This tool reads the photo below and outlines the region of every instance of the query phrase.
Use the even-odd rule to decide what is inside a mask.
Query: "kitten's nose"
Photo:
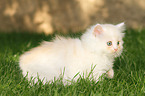
[[[119,49],[114,49],[116,53],[116,51]]]

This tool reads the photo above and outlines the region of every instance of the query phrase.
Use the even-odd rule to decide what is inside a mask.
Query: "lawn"
[[[18,65],[19,57],[22,53],[40,44],[41,41],[46,40],[50,41],[49,40],[53,39],[54,35],[45,36],[44,34],[16,33],[0,33],[0,95],[3,96],[9,96],[7,95],[14,96],[55,96],[59,95],[64,96],[105,96],[145,96],[145,30],[138,31],[136,30],[126,30],[126,35],[124,39],[124,50],[121,57],[115,59],[114,67],[115,75],[113,79],[110,79],[106,78],[102,81],[100,81],[96,83],[94,80],[90,81],[87,79],[81,79],[77,82],[70,85],[66,85],[64,86],[62,82],[58,80],[50,84],[47,84],[43,85],[40,80],[39,84],[36,84],[32,86],[28,83],[31,83],[25,78],[23,78],[22,73]],[[81,35],[79,34],[72,34],[70,36],[74,37],[78,37]]]

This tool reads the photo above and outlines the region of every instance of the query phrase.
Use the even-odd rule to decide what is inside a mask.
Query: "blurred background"
[[[89,26],[98,23],[109,23],[116,24],[121,22],[125,22],[128,28],[139,29],[141,29],[145,27],[145,0],[0,0],[0,32],[11,32],[14,30],[18,32],[24,31],[27,32],[36,32],[40,33],[43,32],[46,34],[51,34],[55,31],[60,31],[65,33],[72,32],[77,32],[85,29]]]

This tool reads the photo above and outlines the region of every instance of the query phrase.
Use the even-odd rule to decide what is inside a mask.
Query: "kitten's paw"
[[[114,77],[114,71],[115,70],[111,69],[107,72],[107,77],[111,79]]]

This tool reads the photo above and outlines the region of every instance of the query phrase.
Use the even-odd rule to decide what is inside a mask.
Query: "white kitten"
[[[112,70],[114,58],[120,56],[121,53],[123,48],[123,42],[122,38],[124,37],[124,33],[122,32],[126,29],[123,27],[125,27],[124,23],[121,23],[117,25],[107,24],[97,24],[93,26],[90,27],[81,37],[81,39],[64,38],[62,37],[57,38],[51,42],[44,42],[39,46],[35,48],[34,48],[20,56],[20,67],[23,72],[23,75],[26,76],[28,71],[28,79],[30,80],[31,76],[36,77],[37,77],[38,74],[40,79],[44,79],[44,84],[46,81],[53,80],[55,76],[57,79],[63,73],[65,67],[64,77],[63,79],[65,83],[67,80],[71,80],[78,72],[79,74],[74,79],[74,80],[78,80],[79,75],[83,76],[83,73],[87,75],[91,70],[91,66],[93,65],[95,66],[93,72],[94,80],[95,78],[97,82],[99,80],[98,79],[103,73],[107,73],[108,78],[113,78],[114,73],[113,68]]]

